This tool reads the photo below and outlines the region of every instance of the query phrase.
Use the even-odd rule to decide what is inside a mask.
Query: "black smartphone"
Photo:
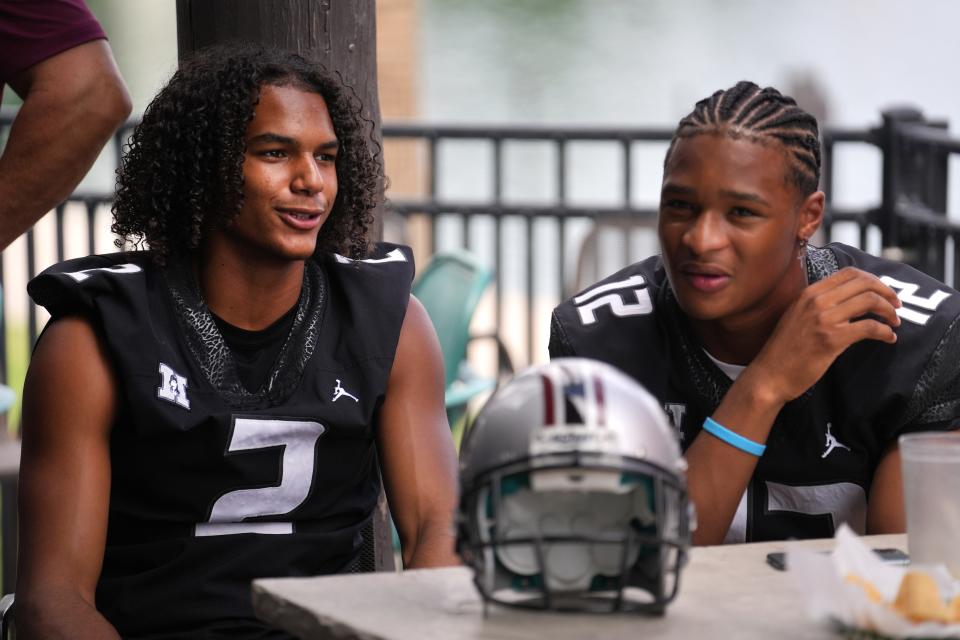
[[[881,549],[873,549],[883,562],[893,565],[904,565],[909,564],[909,556],[904,552],[898,549],[892,548],[885,548]],[[773,552],[766,555],[766,561],[772,568],[782,571],[787,569],[785,552]],[[830,553],[830,551],[824,551],[820,553]]]

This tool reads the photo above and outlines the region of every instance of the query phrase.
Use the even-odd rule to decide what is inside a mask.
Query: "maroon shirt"
[[[106,38],[104,31],[82,0],[0,0],[0,99],[2,99],[3,85],[18,74],[34,65],[75,46],[94,40]]]

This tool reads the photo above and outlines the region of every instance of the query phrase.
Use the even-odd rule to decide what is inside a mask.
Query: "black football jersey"
[[[861,533],[865,531],[867,499],[874,472],[884,451],[901,433],[923,430],[946,430],[960,425],[960,294],[942,283],[906,265],[881,259],[839,243],[807,251],[808,280],[813,283],[849,265],[874,274],[895,290],[902,303],[896,344],[864,340],[845,350],[812,388],[783,407],[771,430],[765,451],[745,492],[727,536],[727,542],[830,537],[842,521]],[[685,450],[698,434],[706,417],[712,414],[733,382],[708,356],[690,328],[669,285],[659,255],[626,268],[557,306],[552,317],[550,357],[572,356],[591,357],[611,363],[637,379],[661,401]]]
[[[56,318],[79,313],[90,319],[104,339],[118,381],[120,405],[111,436],[112,482],[106,547],[96,606],[124,637],[244,638],[283,637],[253,618],[250,581],[262,577],[331,574],[352,568],[381,488],[374,434],[406,309],[414,269],[409,248],[380,244],[371,259],[355,261],[331,254],[308,262],[293,325],[267,378],[255,393],[241,384],[236,365],[200,295],[193,274],[186,263],[156,269],[146,252],[122,253],[71,260],[47,269],[28,285],[29,294]]]

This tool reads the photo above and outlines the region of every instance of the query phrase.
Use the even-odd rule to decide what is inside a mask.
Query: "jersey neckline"
[[[315,350],[328,299],[327,274],[316,261],[307,259],[301,292],[292,325],[286,339],[260,388],[253,392],[246,389],[239,376],[237,364],[201,294],[189,261],[183,259],[169,264],[162,272],[181,334],[188,350],[208,382],[228,404],[239,410],[260,409],[281,404],[290,396],[299,384],[307,365]]]

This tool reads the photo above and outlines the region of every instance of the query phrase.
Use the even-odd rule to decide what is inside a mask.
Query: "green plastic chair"
[[[445,371],[445,404],[451,429],[464,414],[470,399],[493,388],[496,380],[478,376],[467,366],[467,346],[471,338],[469,329],[472,318],[484,291],[494,278],[492,272],[467,251],[437,253],[419,275],[413,284],[412,291],[424,306],[436,330],[443,355]]]

